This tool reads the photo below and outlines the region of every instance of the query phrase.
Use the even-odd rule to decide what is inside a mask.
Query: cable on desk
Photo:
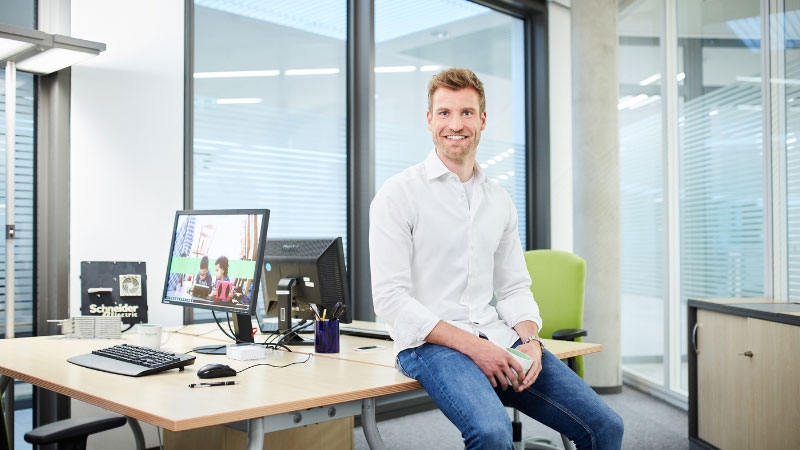
[[[252,365],[244,368],[238,371],[237,374],[254,367],[261,366],[268,366],[276,368],[284,368],[293,365],[298,364],[302,364],[306,363],[311,359],[312,354],[308,353],[306,359],[302,361],[297,361],[293,362],[283,365],[276,365],[268,363],[261,363]]]

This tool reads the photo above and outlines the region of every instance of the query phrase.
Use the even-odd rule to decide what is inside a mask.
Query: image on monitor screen
[[[342,237],[323,239],[267,239],[264,255],[264,270],[262,294],[264,301],[264,309],[268,317],[277,317],[278,331],[282,336],[281,343],[289,345],[313,345],[313,339],[303,338],[293,331],[293,321],[302,320],[315,321],[314,306],[321,315],[325,311],[329,319],[339,303],[345,306],[340,320],[345,323],[351,323],[351,305],[344,256]]]
[[[238,342],[253,342],[252,322],[251,316],[255,314],[261,277],[269,214],[269,209],[239,209],[235,210],[189,210],[176,212],[167,267],[162,303],[234,314],[234,336],[229,336]],[[224,353],[225,349],[223,345],[217,352]]]

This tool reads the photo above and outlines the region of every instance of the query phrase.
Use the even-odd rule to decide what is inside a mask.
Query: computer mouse
[[[198,369],[197,374],[198,378],[204,379],[224,377],[234,376],[237,374],[236,370],[231,367],[227,365],[221,364],[208,364]]]

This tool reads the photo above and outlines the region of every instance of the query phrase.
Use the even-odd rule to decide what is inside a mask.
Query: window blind
[[[681,298],[696,297],[732,297],[761,296],[764,292],[764,195],[762,136],[761,83],[736,82],[683,103],[679,119],[679,146]]]

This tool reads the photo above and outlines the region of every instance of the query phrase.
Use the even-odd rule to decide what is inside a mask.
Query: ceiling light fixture
[[[250,77],[272,77],[280,75],[280,70],[252,70],[250,71],[234,71],[212,72],[200,72],[194,73],[193,77],[196,79],[231,78]]]
[[[288,76],[317,75],[339,74],[339,68],[321,68],[319,69],[290,69],[285,71],[285,75]]]
[[[375,73],[405,73],[417,71],[415,66],[384,66],[382,67],[375,67],[374,70]]]

